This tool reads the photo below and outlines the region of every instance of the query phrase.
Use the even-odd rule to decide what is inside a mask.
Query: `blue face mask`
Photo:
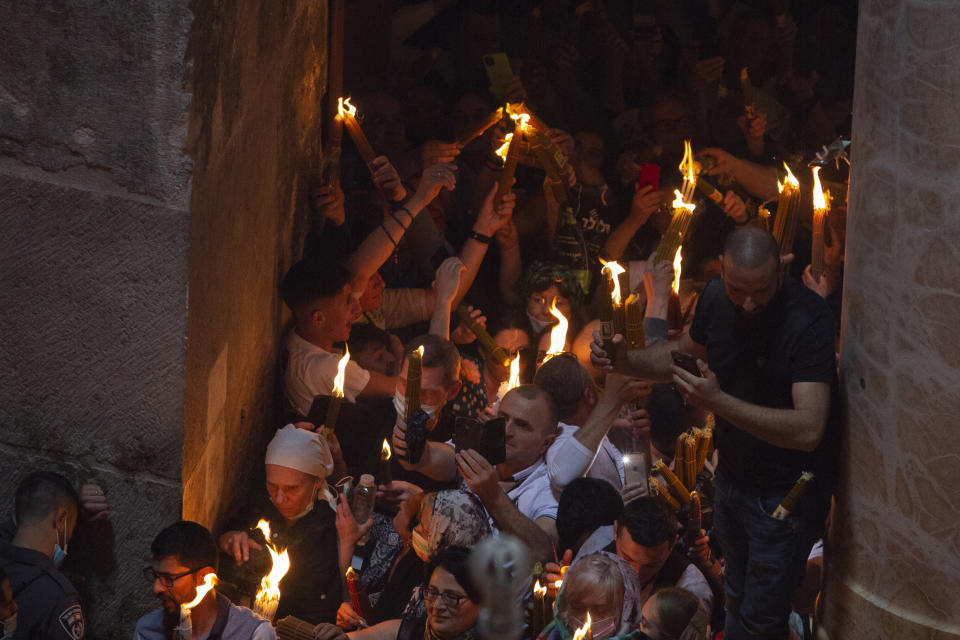
[[[57,530],[57,542],[54,549],[52,561],[55,567],[59,567],[67,557],[67,544],[65,532],[65,523],[64,526],[64,534],[63,547],[60,543],[60,529]]]

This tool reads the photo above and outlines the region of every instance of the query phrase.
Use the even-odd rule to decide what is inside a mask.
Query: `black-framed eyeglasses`
[[[428,587],[425,593],[424,598],[427,603],[433,604],[439,599],[440,603],[446,606],[453,608],[458,607],[463,601],[468,599],[468,596],[447,591],[441,592],[432,587]]]
[[[147,566],[142,570],[142,574],[145,579],[152,584],[158,579],[165,588],[173,588],[175,581],[181,578],[197,572],[199,569],[192,570],[178,574],[173,574],[161,573],[154,570],[152,566]]]

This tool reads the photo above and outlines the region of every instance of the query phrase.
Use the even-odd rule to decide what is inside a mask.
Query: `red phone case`
[[[651,186],[653,190],[659,189],[660,168],[658,164],[646,162],[642,164],[640,170],[640,174],[636,182],[636,189],[639,190],[646,186]]]

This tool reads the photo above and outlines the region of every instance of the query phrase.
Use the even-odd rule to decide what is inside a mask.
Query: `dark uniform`
[[[81,640],[85,635],[85,623],[78,593],[73,586],[54,566],[51,558],[37,551],[13,545],[0,539],[0,566],[5,572],[11,584],[13,595],[18,607],[17,625],[14,640],[37,640],[41,639],[70,640]]]

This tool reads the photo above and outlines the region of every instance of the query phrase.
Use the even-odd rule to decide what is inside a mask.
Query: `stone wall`
[[[826,630],[834,640],[868,638],[960,638],[960,460],[955,421],[960,412],[960,343],[957,336],[960,301],[960,222],[954,208],[960,199],[960,67],[956,62],[955,45],[960,19],[955,3],[913,0],[861,1],[855,86],[853,148],[846,258],[841,365],[846,402],[846,444],[823,601]]]
[[[212,31],[196,28],[191,43],[193,101],[190,144],[196,167],[191,198],[188,341],[184,414],[186,444],[183,471],[185,516],[217,529],[232,506],[249,491],[261,489],[263,451],[275,428],[275,396],[278,347],[288,315],[277,292],[281,277],[299,255],[307,219],[307,189],[320,160],[321,101],[326,83],[326,6],[322,1],[280,2],[261,0],[214,7],[207,2],[195,2],[197,24],[215,25]]]
[[[297,254],[306,221],[306,181],[318,160],[319,106],[325,83],[326,2],[251,0],[238,4],[189,1],[0,0],[0,214],[0,470],[0,514],[12,511],[12,491],[24,474],[37,469],[58,469],[78,484],[92,479],[104,486],[113,510],[111,522],[86,524],[77,531],[66,566],[84,596],[90,638],[129,638],[136,618],[156,604],[139,572],[149,558],[149,542],[162,527],[184,515],[214,528],[247,488],[272,426],[276,353],[285,315],[276,294],[277,280]]]

